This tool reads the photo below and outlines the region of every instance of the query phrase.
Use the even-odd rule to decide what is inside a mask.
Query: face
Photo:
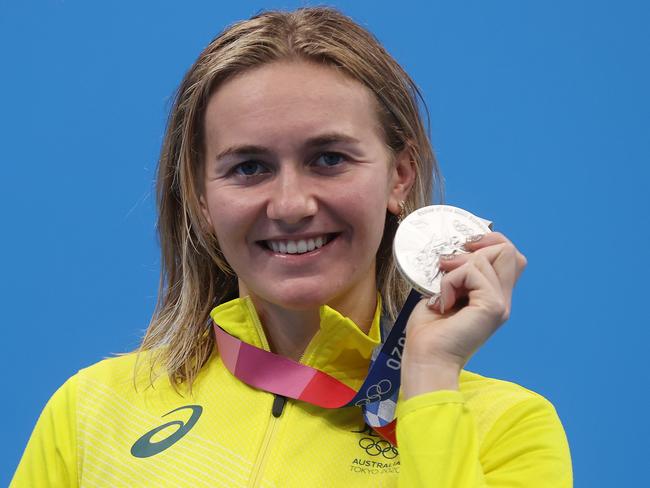
[[[305,309],[325,304],[341,309],[337,304],[350,303],[376,294],[375,273],[375,255],[381,241],[387,209],[398,214],[400,201],[405,198],[413,178],[411,163],[405,155],[392,156],[383,138],[372,93],[366,87],[329,67],[304,62],[286,61],[268,64],[243,73],[223,84],[210,98],[205,114],[205,172],[201,202],[204,215],[215,234],[225,258],[238,276],[241,293],[249,294],[255,299],[290,309]]]

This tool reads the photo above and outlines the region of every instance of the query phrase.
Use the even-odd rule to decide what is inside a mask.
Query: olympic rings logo
[[[453,227],[459,232],[465,236],[468,236],[473,234],[474,233],[472,229],[456,218],[453,222]]]
[[[379,456],[380,454],[387,459],[394,459],[398,454],[398,450],[389,442],[383,439],[379,439],[377,440],[370,437],[365,437],[359,440],[359,446],[365,450],[368,455],[373,456]]]
[[[392,387],[391,381],[387,379],[383,379],[378,383],[367,388],[366,394],[366,398],[358,400],[355,404],[357,406],[364,406],[381,400],[381,396],[391,391]]]

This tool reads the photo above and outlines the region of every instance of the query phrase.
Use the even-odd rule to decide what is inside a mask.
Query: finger
[[[517,264],[515,247],[509,241],[500,244],[491,246],[477,250],[471,255],[483,256],[490,264],[499,279],[501,287],[508,290],[512,290],[516,280],[516,272]]]
[[[492,290],[499,293],[503,292],[504,286],[501,279],[498,274],[497,274],[493,264],[485,253],[473,253],[470,259],[472,263],[485,277],[490,284]]]
[[[519,277],[525,266],[525,257],[523,263],[519,258],[519,254],[515,247],[509,242],[510,241],[476,250],[470,254],[464,254],[449,256],[441,256],[439,267],[442,271],[448,272],[459,267],[473,259],[473,255],[484,255],[494,268],[502,283],[503,289],[512,289],[515,283]]]
[[[464,249],[470,252],[474,250],[489,246],[506,242],[510,242],[505,235],[499,232],[489,232],[483,235],[479,234],[466,237],[466,241],[463,246]]]
[[[503,293],[502,284],[492,265],[484,255],[473,255],[471,260],[454,272],[447,274],[449,283],[456,288],[456,299],[459,295],[457,290],[464,289],[466,294],[470,295],[470,299],[474,298],[471,295],[475,292],[480,292],[480,295],[502,297]],[[478,270],[479,274],[472,274],[473,270]],[[458,271],[464,271],[460,274]]]
[[[463,250],[470,254],[479,250],[493,246],[505,244],[511,246],[516,250],[515,245],[502,234],[498,232],[491,232],[484,235],[479,234],[474,236],[469,236],[462,247]],[[467,261],[467,254],[461,253],[459,254],[455,254],[441,255],[441,264],[452,264],[458,266]],[[520,256],[525,260],[523,254],[519,253]],[[448,263],[443,263],[443,261],[448,261]]]
[[[473,262],[469,262],[462,267],[448,274],[441,284],[443,306],[445,307],[442,312],[450,310],[459,300],[463,296],[468,296],[468,307],[484,310],[493,319],[494,323],[500,324],[507,320],[510,308],[508,299],[503,294],[499,286],[495,285],[496,277],[489,278],[489,273],[494,271],[485,260]]]
[[[509,279],[504,281],[503,277],[498,275],[497,270],[484,254],[476,254],[473,260],[474,264],[485,277],[492,286],[490,303],[492,304],[494,313],[502,323],[509,317],[511,306],[512,293],[514,286],[514,276],[509,277]]]
[[[475,236],[470,236],[467,242],[462,246],[466,251],[471,252],[490,246],[498,244],[505,244],[510,245],[515,249],[517,266],[517,279],[523,270],[527,265],[527,259],[514,245],[505,235],[499,232],[489,232],[481,237],[480,239],[476,239]]]
[[[469,262],[458,268],[448,273],[441,279],[441,297],[438,307],[442,313],[453,308],[461,297],[468,296],[470,300],[489,303],[489,294],[500,293],[500,290],[496,291],[494,285],[476,265],[474,262]]]
[[[489,263],[489,270],[482,265],[481,270],[487,276],[493,275],[498,281],[505,306],[504,315],[504,320],[506,320],[510,314],[512,293],[519,274],[517,268],[516,250],[510,242],[479,250],[474,253],[480,256],[484,256]]]
[[[513,288],[516,280],[514,269],[514,255],[513,246],[505,243],[504,244],[493,246],[474,252],[470,258],[470,263],[478,268],[492,286],[491,290],[484,290],[489,293],[481,296],[484,302],[483,305],[491,310],[493,314],[501,323],[508,319],[510,314]],[[500,263],[500,260],[505,260],[507,264]],[[509,268],[512,272],[508,272]],[[470,302],[472,297],[470,294]]]

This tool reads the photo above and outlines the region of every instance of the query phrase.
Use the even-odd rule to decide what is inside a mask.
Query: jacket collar
[[[360,387],[367,374],[370,360],[373,350],[381,341],[380,323],[381,313],[381,300],[378,294],[377,305],[373,321],[368,334],[363,333],[354,322],[337,311],[325,305],[320,307],[320,328],[308,345],[300,361],[301,363],[318,369],[336,378],[354,388]],[[214,308],[210,314],[213,320],[228,333],[246,343],[268,351],[270,348],[258,316],[250,297],[243,297],[224,303]]]

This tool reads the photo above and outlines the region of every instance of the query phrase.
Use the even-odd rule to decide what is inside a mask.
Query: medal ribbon
[[[401,358],[405,340],[405,327],[412,310],[421,298],[419,293],[412,289],[405,303],[384,343],[374,350],[368,374],[361,387],[357,391],[335,378],[319,370],[246,343],[229,334],[214,322],[214,328],[219,352],[226,367],[233,375],[248,385],[268,392],[303,401],[325,408],[339,408],[353,406],[361,406],[367,424],[388,441],[396,446],[395,423],[395,411],[400,385]]]

